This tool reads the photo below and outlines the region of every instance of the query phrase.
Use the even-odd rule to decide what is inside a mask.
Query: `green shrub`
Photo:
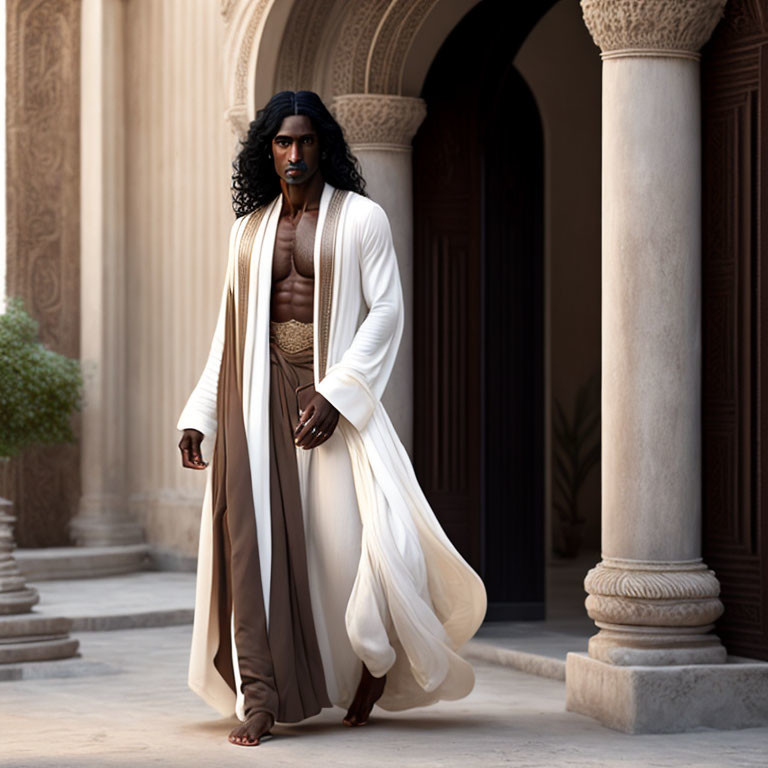
[[[71,423],[71,414],[80,408],[83,384],[80,362],[50,350],[37,340],[38,324],[25,310],[21,298],[12,298],[7,301],[6,312],[0,316],[0,457],[13,457],[29,445],[69,442],[74,439]]]

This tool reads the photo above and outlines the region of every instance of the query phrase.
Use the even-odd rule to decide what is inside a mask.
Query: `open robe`
[[[354,498],[362,527],[360,557],[346,607],[345,624],[357,676],[361,659],[375,677],[387,674],[386,688],[378,704],[385,709],[399,710],[468,695],[474,684],[473,668],[455,652],[476,632],[486,612],[486,594],[481,580],[454,548],[438,523],[416,479],[410,460],[380,400],[393,366],[403,327],[402,291],[388,220],[381,206],[355,193],[342,193],[326,184],[321,198],[314,249],[314,376],[316,388],[341,412],[336,429],[344,440],[329,440],[312,451],[338,452],[332,459],[349,462],[352,471],[326,482],[348,482],[348,498]],[[269,368],[269,332],[272,260],[280,208],[280,197],[263,210],[237,219],[230,233],[228,266],[219,318],[206,367],[179,420],[178,429],[194,428],[211,438],[216,430],[217,382],[224,341],[227,298],[234,298],[242,362],[242,409],[249,456],[264,606],[269,615],[271,547],[268,440]],[[189,686],[220,713],[230,715],[236,712],[237,692],[213,663],[220,643],[223,609],[213,588],[212,496],[210,472],[202,509],[193,633],[189,670]],[[327,679],[344,674],[324,650],[323,663],[332,703],[348,707],[355,691]],[[362,301],[369,309],[358,328]],[[324,624],[313,602],[317,626]],[[248,221],[258,215],[259,223],[248,228]],[[241,255],[245,249],[250,255],[246,266]]]

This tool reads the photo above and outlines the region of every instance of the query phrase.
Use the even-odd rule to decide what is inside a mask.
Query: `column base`
[[[625,666],[652,666],[706,664],[722,664],[726,662],[727,653],[719,638],[711,632],[715,625],[695,627],[624,627],[597,622],[600,632],[589,639],[588,652],[591,658],[611,664]]]
[[[35,588],[23,585],[22,588],[5,591],[5,589],[0,590],[0,615],[8,615],[25,614],[31,611],[32,607],[39,602],[39,594]]]
[[[0,664],[7,664],[31,661],[55,660],[69,658],[76,654],[79,646],[79,641],[68,636],[72,626],[72,620],[64,617],[50,617],[33,614],[26,614],[17,616],[8,616],[0,618]]]
[[[604,557],[602,561],[587,573],[584,584],[588,596],[585,602],[588,614],[601,631],[590,639],[588,649],[590,657],[599,661],[622,666],[652,666],[725,663],[727,654],[718,637],[713,633],[714,623],[724,610],[719,597],[719,583],[715,575],[700,559],[681,561],[649,561]]]
[[[566,660],[566,710],[592,717],[607,727],[628,733],[675,733],[706,727],[724,730],[768,725],[768,663],[730,658],[724,664],[700,664],[658,667],[618,666],[591,658],[584,653],[570,652]]]
[[[78,514],[70,523],[70,530],[72,537],[78,546],[89,547],[100,547],[139,544],[144,543],[144,535],[141,526],[124,510],[125,502],[117,497],[106,496],[102,497],[82,497]]]
[[[39,600],[39,595],[36,589],[27,586],[24,578],[12,553],[16,547],[13,535],[13,524],[16,518],[11,514],[12,505],[9,500],[0,497],[0,615],[19,614],[28,613]]]

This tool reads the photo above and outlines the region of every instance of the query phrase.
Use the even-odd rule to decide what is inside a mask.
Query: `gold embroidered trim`
[[[300,352],[313,346],[313,322],[306,323],[292,318],[285,322],[270,321],[270,333],[279,347],[286,352],[291,353]]]
[[[320,325],[318,340],[319,353],[318,368],[318,377],[320,381],[324,378],[326,370],[330,331],[331,310],[333,287],[333,279],[334,259],[337,231],[341,213],[348,191],[335,189],[329,203],[321,239],[319,267],[320,267],[319,306],[318,316]]]
[[[238,386],[242,395],[242,373],[247,320],[250,266],[251,258],[255,237],[265,213],[266,206],[252,212],[245,226],[238,252],[237,276],[238,286],[238,320],[236,328],[237,338],[236,372]]]

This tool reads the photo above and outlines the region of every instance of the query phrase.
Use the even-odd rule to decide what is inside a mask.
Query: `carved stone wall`
[[[23,297],[29,312],[40,322],[40,339],[53,350],[75,357],[79,356],[80,300],[79,277],[79,181],[80,0],[7,0],[7,180],[7,295]],[[79,494],[79,451],[76,444],[32,449],[5,467],[0,478],[0,494],[12,498],[18,517],[16,538],[21,547],[60,545],[69,543],[67,523],[76,510]]]

